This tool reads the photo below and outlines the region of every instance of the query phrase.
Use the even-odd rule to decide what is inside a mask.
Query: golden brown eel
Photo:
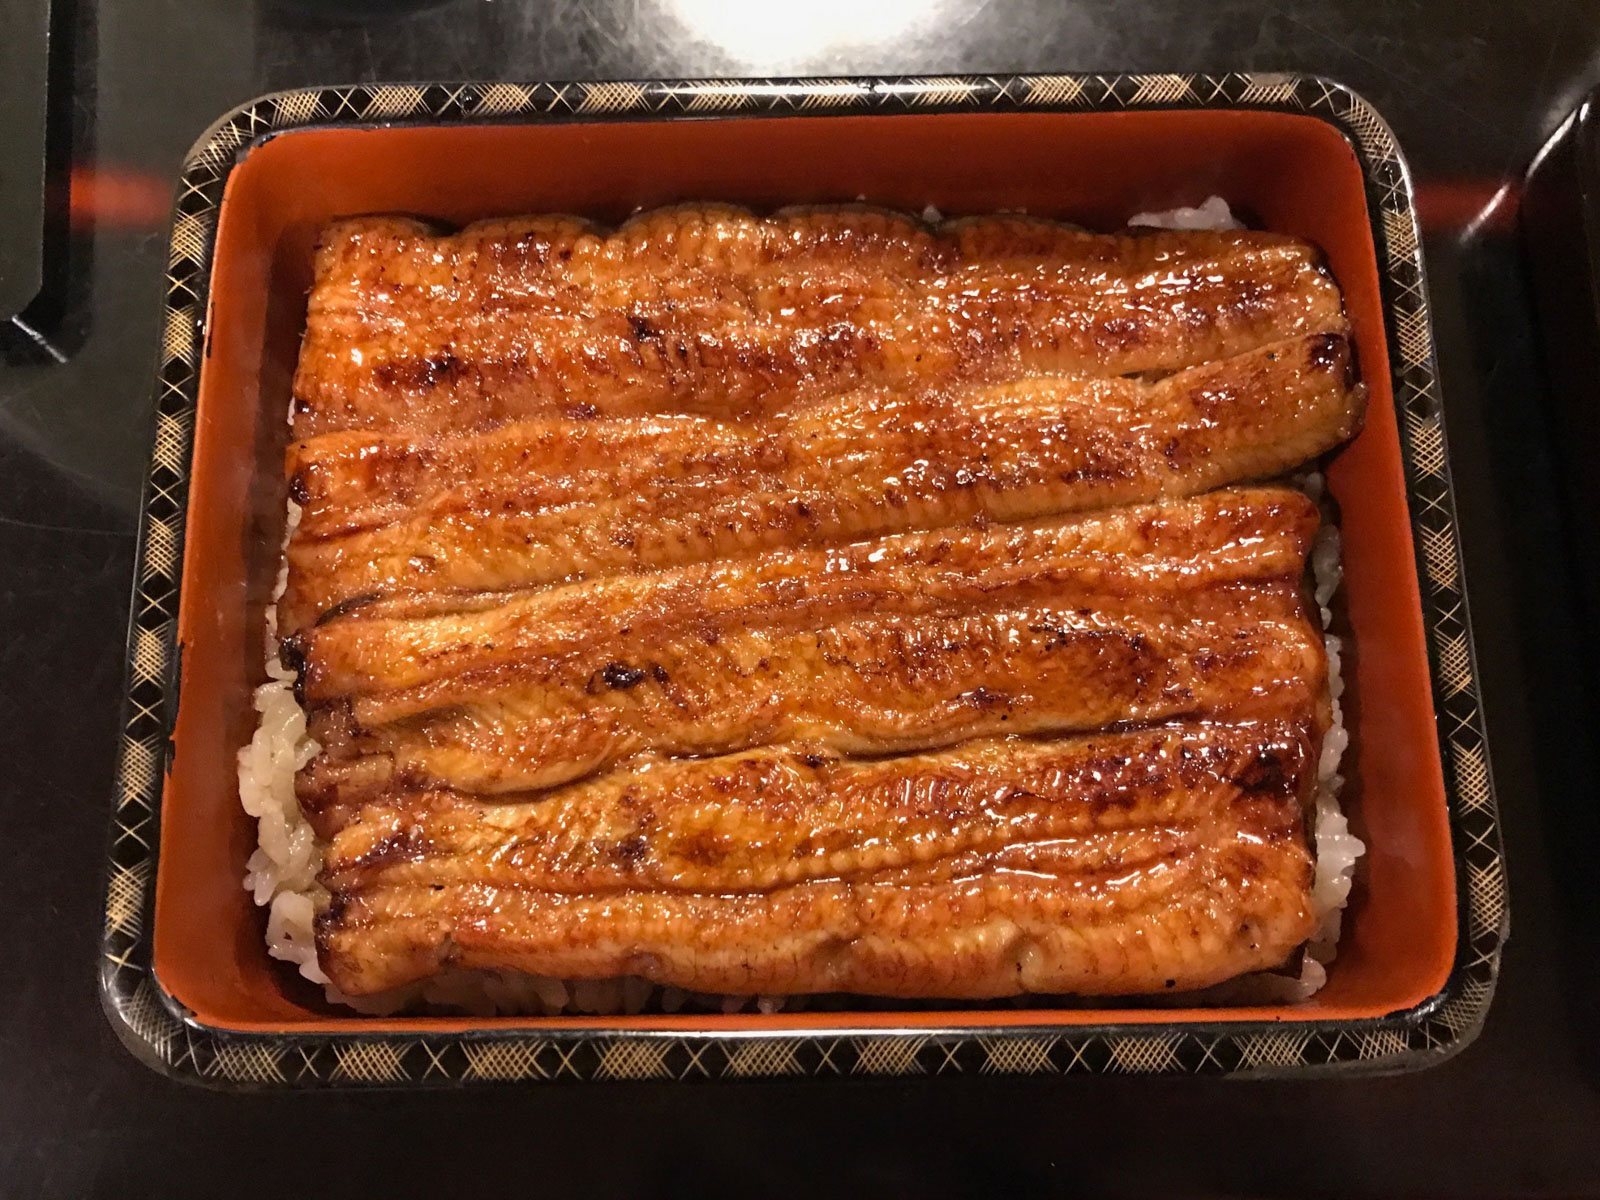
[[[908,996],[986,997],[1029,991],[1095,993],[1203,987],[1247,970],[1277,967],[1309,936],[1311,862],[1300,821],[1318,755],[1312,722],[1285,714],[1251,725],[1191,723],[1049,741],[979,741],[934,754],[859,763],[803,748],[773,747],[718,759],[649,761],[521,803],[492,804],[446,791],[382,796],[350,814],[333,840],[323,881],[334,897],[318,925],[323,965],[341,991],[361,995],[410,982],[450,965],[515,969],[562,978],[638,974],[659,983],[737,993],[835,991]]]
[[[408,439],[368,434],[329,434],[292,447],[288,466],[305,515],[289,556],[289,589],[280,613],[284,629],[298,629],[335,604],[403,591],[464,591],[515,588],[645,566],[666,566],[769,546],[830,544],[906,528],[936,528],[980,516],[1004,521],[1195,493],[1238,480],[1271,476],[1345,441],[1359,426],[1363,395],[1352,383],[1348,344],[1341,335],[1312,335],[1171,376],[1161,381],[1039,379],[905,396],[889,393],[853,394],[794,418],[743,424],[680,416],[598,422],[526,421],[486,434]]]
[[[634,975],[696,991],[979,998],[1028,992],[1125,993],[1195,988],[1286,963],[1312,931],[1312,860],[1303,822],[1330,713],[1326,652],[1303,577],[1320,514],[1297,490],[1241,484],[1282,475],[1354,436],[1364,415],[1339,294],[1314,248],[1292,237],[1251,232],[1097,235],[1018,216],[926,225],[863,207],[752,214],[709,204],[648,213],[611,232],[565,216],[484,222],[449,235],[397,217],[341,221],[322,239],[298,371],[287,479],[302,512],[278,619],[320,752],[297,776],[296,792],[327,851],[318,937],[320,965],[346,995],[367,995],[461,966],[582,979]]]
[[[763,219],[729,207],[702,206],[652,212],[609,234],[569,218],[493,221],[442,237],[412,220],[362,217],[330,228],[320,248],[294,390],[296,438],[349,428],[394,432],[469,431],[531,417],[623,417],[682,411],[730,419],[782,413],[856,385],[915,390],[955,375],[999,379],[1042,373],[1110,375],[1182,369],[1300,335],[1345,330],[1339,294],[1311,246],[1280,234],[1242,232],[1097,235],[1018,217],[962,221],[933,232],[903,217],[869,210],[802,211]]]
[[[1308,618],[1300,577],[1319,515],[1303,493],[1262,487],[1034,524],[902,535],[831,550],[789,550],[660,572],[587,581],[526,593],[485,611],[414,618],[352,614],[313,629],[296,640],[314,735],[326,749],[301,776],[301,798],[312,805],[391,776],[489,792],[555,785],[641,752],[715,754],[773,741],[807,740],[859,754],[945,745],[965,737],[1093,729],[1113,722],[1243,710],[1283,694],[1315,696],[1326,681],[1321,632]]]

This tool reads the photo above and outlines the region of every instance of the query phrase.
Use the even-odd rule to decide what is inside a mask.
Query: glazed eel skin
[[[706,206],[648,213],[610,235],[569,217],[487,222],[442,239],[412,220],[368,218],[335,225],[322,240],[294,388],[296,437],[352,428],[393,432],[466,431],[531,417],[634,417],[671,411],[744,418],[787,410],[854,385],[890,385],[906,391],[952,375],[1007,378],[1043,373],[1114,375],[1197,366],[1299,334],[1344,328],[1339,293],[1305,242],[1269,233],[1158,233],[1132,237],[1103,236],[1016,216],[956,222],[933,232],[909,218],[868,210],[797,211],[762,220],[735,209]]]
[[[447,236],[393,217],[342,221],[323,238],[298,372],[287,477],[302,520],[291,541],[279,624],[319,752],[296,776],[296,795],[327,850],[317,934],[322,969],[344,994],[371,995],[459,966],[582,979],[633,975],[695,991],[985,998],[1029,992],[1124,994],[1203,986],[1288,962],[1310,934],[1313,864],[1303,821],[1330,712],[1325,647],[1303,578],[1320,514],[1300,491],[1266,483],[1353,437],[1364,413],[1337,289],[1304,242],[1259,232],[1099,236],[1021,217],[958,221],[934,229],[872,209],[796,210],[766,218],[706,205],[645,214],[612,234],[567,217],[490,222]]]
[[[987,386],[962,385],[917,393],[851,393],[784,418],[731,422],[685,414],[599,421],[523,420],[484,434],[408,438],[358,433],[324,435],[290,448],[290,479],[304,506],[300,535],[290,550],[283,627],[296,630],[335,604],[398,591],[471,591],[520,587],[775,546],[836,543],[896,530],[937,528],[978,517],[1009,520],[1200,492],[1227,481],[1274,476],[1353,434],[1360,411],[1345,337],[1321,332],[1268,346],[1159,380],[1034,378]]]
[[[652,760],[519,802],[490,805],[447,791],[417,791],[368,803],[333,837],[325,878],[335,895],[323,925],[323,967],[348,992],[372,992],[455,965],[571,977],[638,976],[721,992],[848,992],[911,997],[985,998],[1022,992],[1117,993],[1199,987],[1251,970],[1277,966],[1312,930],[1307,890],[1313,867],[1298,818],[1316,755],[1304,720],[1278,719],[1257,723],[1192,722],[1050,740],[977,740],[940,752],[863,762],[781,745],[707,759]]]

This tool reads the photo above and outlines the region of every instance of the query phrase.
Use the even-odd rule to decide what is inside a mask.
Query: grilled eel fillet
[[[961,997],[1043,990],[1114,992],[1197,986],[1283,962],[1309,933],[1311,865],[1300,820],[1327,720],[1326,655],[1300,590],[1317,511],[1299,491],[1260,487],[1034,524],[901,535],[832,550],[797,550],[537,589],[480,611],[408,616],[405,603],[333,618],[298,639],[314,733],[325,749],[299,777],[303,807],[332,848],[323,879],[333,898],[318,923],[324,970],[349,995],[386,989],[452,964],[575,976],[629,973],[700,990],[747,992],[838,990]],[[1072,735],[1133,720],[1155,728]]]
[[[294,387],[296,438],[342,430],[460,433],[536,417],[635,417],[675,412],[744,419],[784,412],[859,385],[913,391],[951,377],[1006,379],[1044,373],[1106,375],[1175,370],[1223,359],[1292,336],[1345,329],[1339,294],[1307,244],[1275,233],[1233,232],[1104,236],[1017,216],[954,222],[934,232],[907,218],[870,210],[797,211],[761,220],[737,209],[704,206],[647,213],[608,235],[572,218],[492,221],[441,238],[412,220],[365,218],[333,226],[322,242]]]
[[[450,791],[417,791],[373,800],[357,809],[331,842],[324,879],[333,896],[318,923],[324,970],[347,994],[369,993],[415,981],[449,966],[509,969],[556,977],[637,976],[686,988],[738,993],[837,991],[895,996],[993,997],[1028,992],[1127,993],[1201,987],[1283,962],[1311,933],[1311,860],[1298,816],[1314,777],[1316,750],[1304,719],[1240,724],[1193,722],[1043,741],[974,741],[940,752],[862,763],[789,746],[700,760],[653,760],[519,802],[490,805]]]
[[[634,974],[696,990],[983,997],[1026,991],[1133,992],[1199,986],[1284,962],[1309,933],[1311,868],[1302,821],[1328,716],[1325,650],[1301,590],[1316,511],[1284,488],[1207,489],[1282,473],[1354,434],[1362,414],[1337,290],[1302,242],[1258,233],[1098,237],[1014,217],[924,227],[864,209],[749,216],[710,207],[648,214],[609,236],[568,218],[488,223],[442,238],[409,221],[344,222],[324,239],[296,384],[290,494],[304,506],[279,621],[321,751],[295,781],[303,809],[330,846],[318,935],[323,969],[346,994],[370,994],[457,964],[580,978]]]
[[[1249,709],[1294,694],[1308,702],[1325,687],[1324,644],[1303,600],[1301,574],[1319,515],[1304,494],[1288,489],[1246,489],[1047,522],[902,535],[830,550],[785,550],[666,571],[589,580],[523,593],[485,611],[415,617],[350,614],[303,633],[296,643],[312,734],[324,749],[298,778],[303,806],[400,780],[493,793],[553,786],[643,752],[712,755],[772,742],[807,741],[841,752],[878,753],[946,745],[966,737],[1087,730],[1118,722]]]
[[[288,471],[304,510],[299,534],[289,551],[288,589],[280,612],[286,630],[298,629],[332,606],[399,591],[466,591],[512,588],[732,554],[756,547],[833,544],[898,530],[936,528],[979,517],[1006,521],[1199,492],[1230,481],[1276,475],[1351,436],[1362,412],[1344,336],[1310,334],[1149,382],[1132,379],[1033,379],[981,386],[962,384],[909,396],[886,390],[846,395],[785,417],[736,423],[688,414],[609,420],[529,419],[487,433],[409,437],[358,432],[323,435],[291,446]]]

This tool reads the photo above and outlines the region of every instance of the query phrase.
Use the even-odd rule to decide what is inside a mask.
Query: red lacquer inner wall
[[[1443,987],[1454,954],[1456,931],[1453,866],[1375,258],[1359,162],[1339,132],[1314,118],[1239,111],[989,113],[294,131],[254,149],[229,178],[216,246],[194,456],[179,632],[183,648],[183,683],[173,767],[163,797],[154,953],[157,978],[206,1024],[252,1030],[451,1029],[513,1025],[693,1028],[1142,1023],[1229,1019],[1342,1020],[1379,1016],[1417,1004]],[[491,217],[563,210],[614,223],[638,208],[691,200],[728,200],[763,211],[791,204],[856,201],[919,212],[931,202],[949,217],[1012,208],[1114,230],[1131,212],[1198,201],[1215,192],[1255,223],[1316,242],[1343,289],[1371,402],[1366,430],[1332,465],[1329,484],[1342,509],[1348,612],[1355,643],[1346,653],[1346,717],[1353,739],[1345,804],[1369,851],[1329,985],[1308,1005],[1222,1009],[1014,1010],[911,1013],[372,1020],[334,1009],[263,950],[263,917],[239,885],[255,832],[237,804],[234,754],[253,728],[250,691],[262,678],[262,619],[282,537],[284,422],[317,232],[332,217],[398,211],[456,224]]]

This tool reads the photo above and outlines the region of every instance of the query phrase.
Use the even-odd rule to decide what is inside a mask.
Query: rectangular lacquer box
[[[427,1085],[494,1080],[980,1072],[1278,1073],[1342,1067],[1392,1071],[1437,1062],[1472,1039],[1489,1001],[1505,929],[1504,876],[1476,684],[1418,233],[1406,168],[1387,126],[1358,95],[1316,77],[1052,76],[826,81],[368,85],[279,93],[237,108],[203,137],[184,165],[172,234],[151,463],[129,631],[126,724],[114,800],[102,983],[111,1020],[139,1056],[174,1075],[232,1086]],[[1364,432],[1333,459],[1327,477],[1342,514],[1348,623],[1346,811],[1367,848],[1328,985],[1306,1004],[1250,1007],[1027,1007],[561,1017],[363,1017],[333,1006],[263,949],[264,916],[240,885],[255,829],[238,804],[234,756],[253,730],[252,690],[262,679],[262,627],[283,537],[285,417],[318,231],[335,216],[396,211],[456,224],[493,216],[569,211],[615,223],[636,209],[692,200],[731,201],[765,212],[789,204],[855,201],[955,216],[1015,209],[1114,230],[1133,212],[1194,203],[1218,193],[1255,224],[1317,243],[1343,290],[1371,406]]]

